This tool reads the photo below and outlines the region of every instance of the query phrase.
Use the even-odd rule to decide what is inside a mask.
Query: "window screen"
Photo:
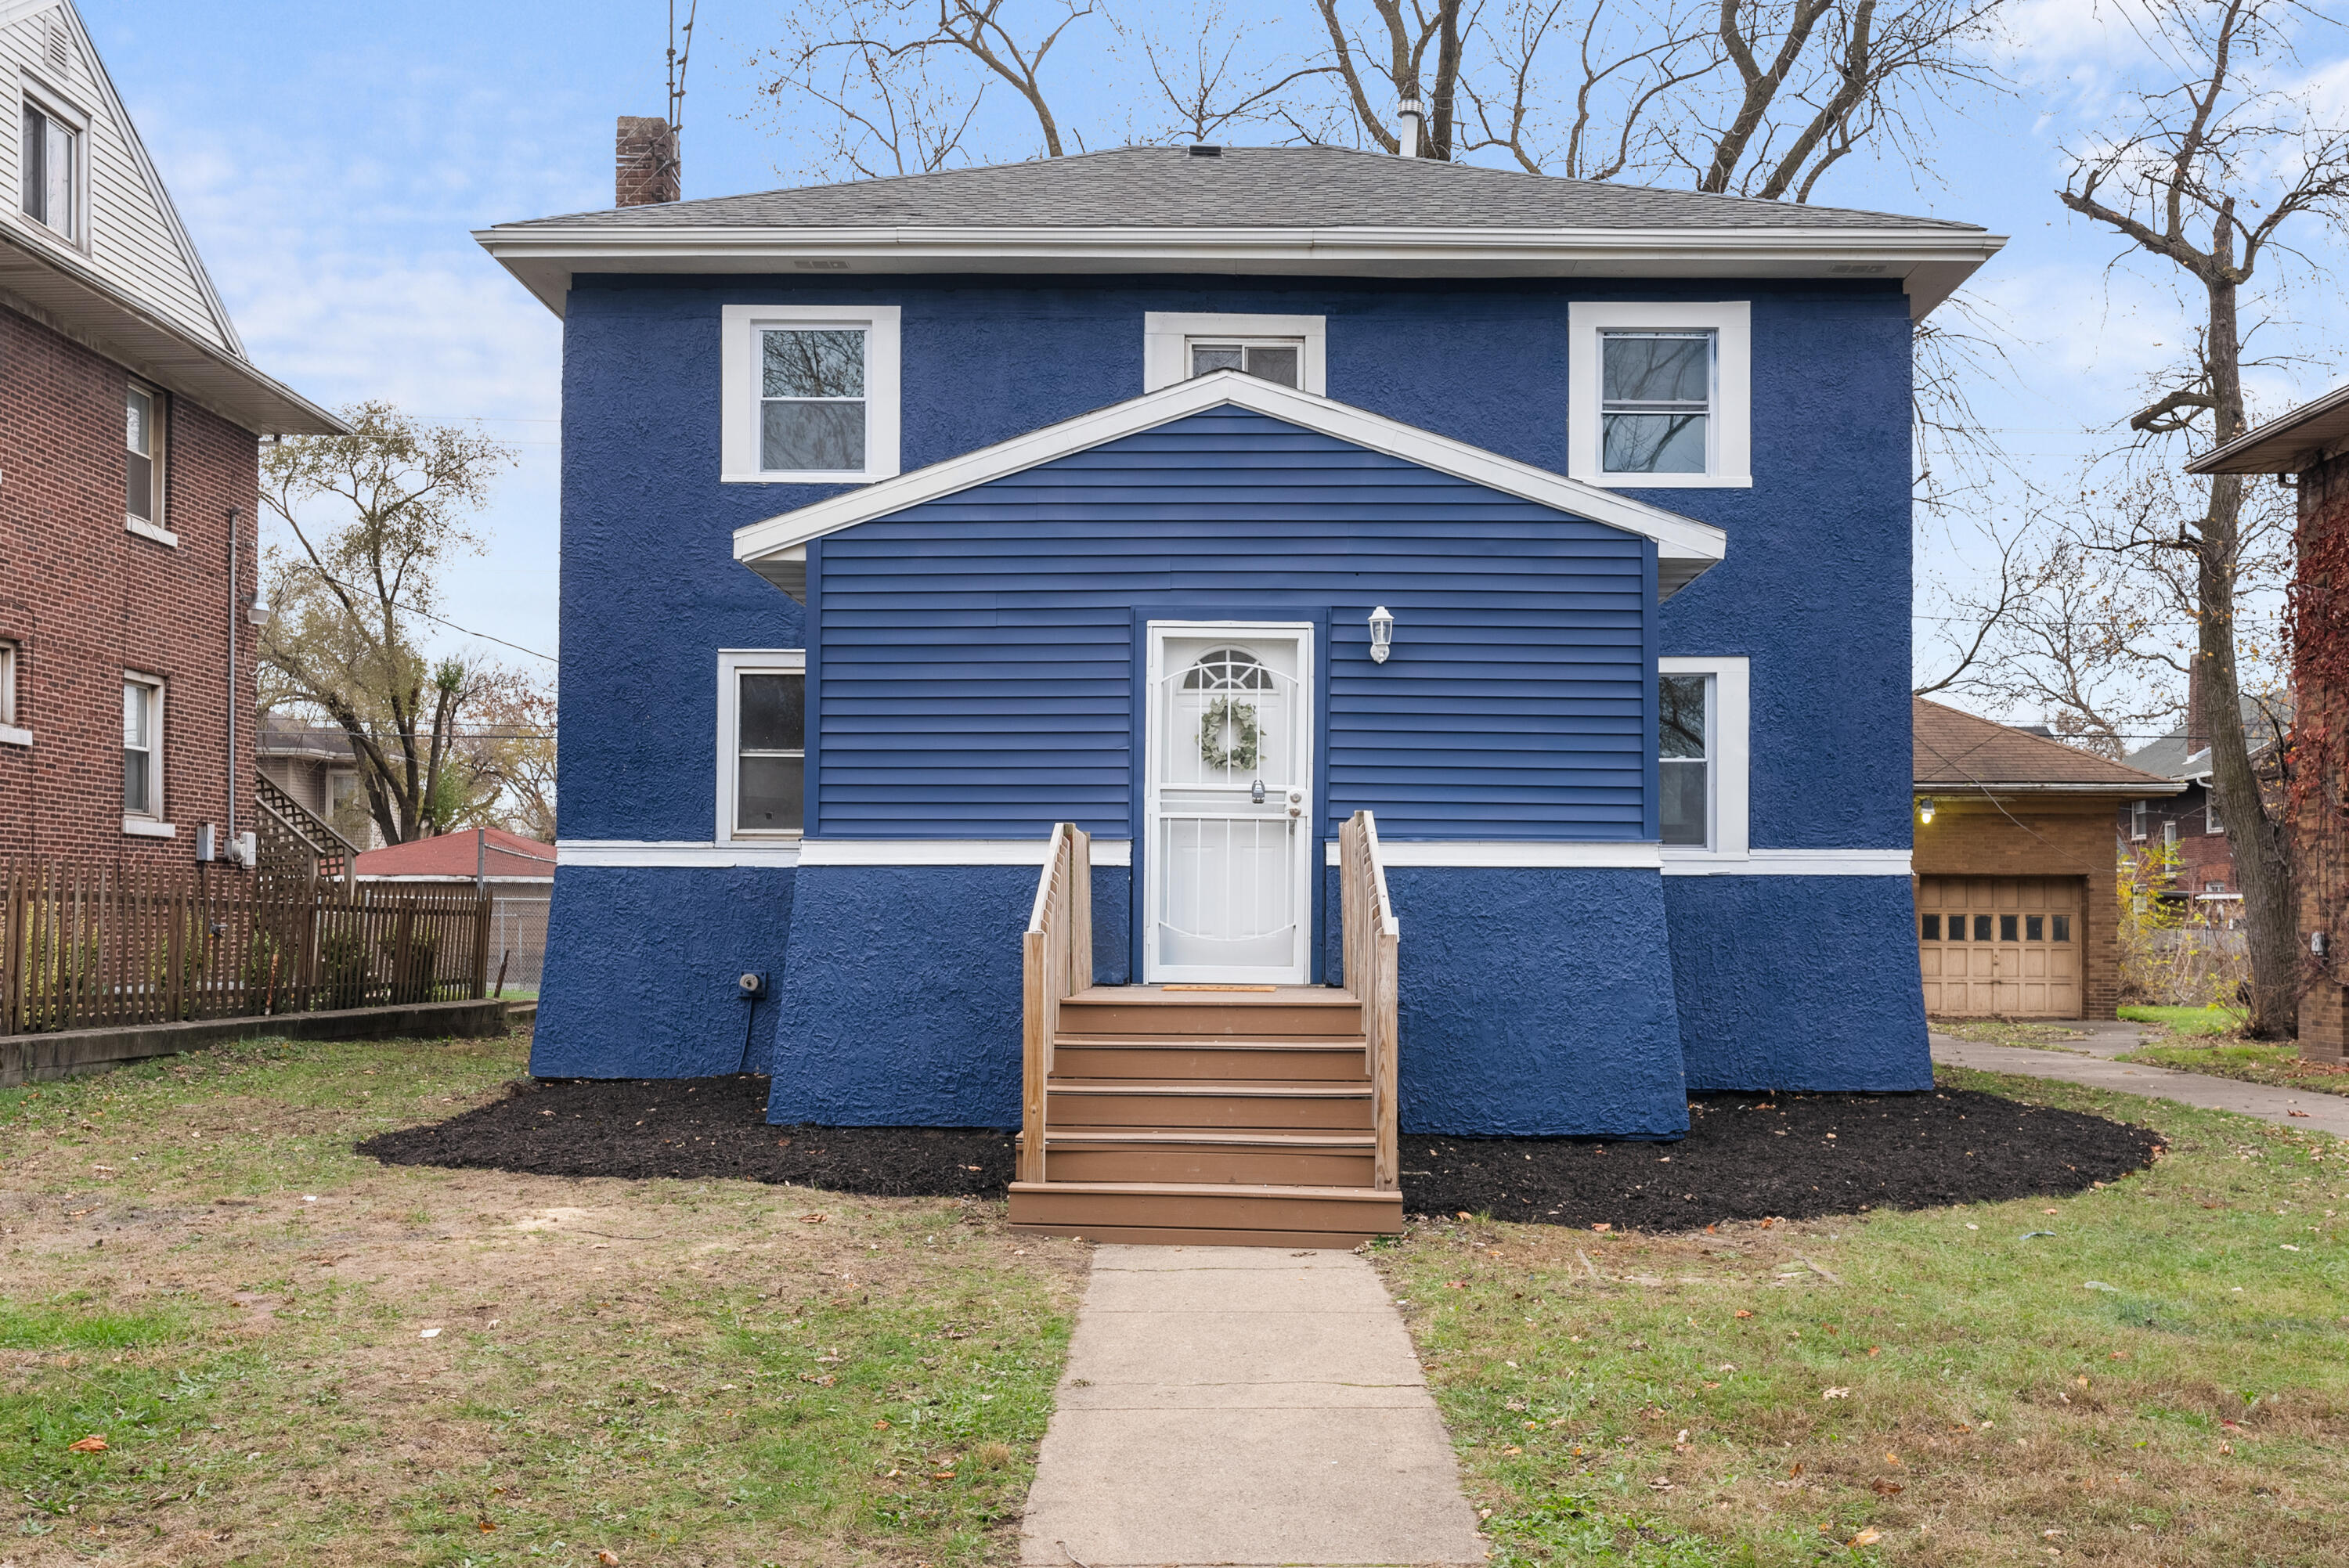
[[[125,681],[123,687],[123,811],[141,815],[159,815],[156,787],[157,716],[156,687],[141,681]]]
[[[161,442],[160,426],[160,398],[147,389],[133,384],[128,388],[126,402],[126,511],[129,517],[143,522],[160,524],[161,490],[160,482]]]
[[[1661,842],[1667,846],[1706,847],[1711,846],[1709,680],[1707,676],[1668,675],[1660,678],[1659,739]]]
[[[796,831],[802,828],[804,777],[804,676],[800,674],[743,673],[738,678],[735,830],[751,832]]]
[[[866,331],[863,327],[767,329],[761,332],[761,466],[767,472],[862,472],[866,467]]]
[[[22,211],[61,234],[73,238],[77,233],[76,199],[78,133],[35,107],[26,104],[23,111],[20,166]]]
[[[1238,369],[1257,377],[1292,387],[1299,387],[1303,344],[1297,340],[1248,341],[1245,340],[1190,341],[1190,374],[1195,377],[1223,369]]]
[[[1715,334],[1705,332],[1609,332],[1602,334],[1601,465],[1608,473],[1702,473],[1709,470]]]

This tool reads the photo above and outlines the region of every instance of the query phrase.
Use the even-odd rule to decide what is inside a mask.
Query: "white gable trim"
[[[1724,557],[1726,536],[1723,530],[1610,491],[1342,403],[1231,371],[1218,371],[740,528],[735,532],[734,558],[756,568],[792,560],[792,552],[821,537],[1190,416],[1226,406],[1245,408],[1656,542],[1666,593]]]

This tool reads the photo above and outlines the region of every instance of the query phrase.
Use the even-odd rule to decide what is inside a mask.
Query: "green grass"
[[[605,1549],[627,1563],[978,1563],[1006,1559],[1063,1357],[1079,1248],[1008,1235],[996,1205],[876,1200],[734,1182],[583,1181],[378,1166],[349,1145],[380,1127],[441,1118],[496,1096],[523,1065],[523,1041],[264,1044],[0,1095],[0,1174],[21,1201],[0,1246],[0,1494],[10,1500],[15,1542],[0,1554],[26,1567],[122,1552],[127,1562],[187,1563],[590,1564]]]
[[[2066,1085],[1945,1070],[1942,1082],[2151,1123],[2166,1135],[2167,1152],[2151,1170],[2075,1197],[1897,1212],[1682,1236],[1605,1235],[1477,1222],[1427,1226],[1380,1256],[1410,1321],[1501,1564],[1807,1564],[1824,1561],[1955,1564],[2066,1562],[2338,1565],[2349,1553],[2327,1521],[2349,1509],[2349,1377],[2341,1361],[2349,1264],[2338,1215],[2349,1212],[2349,1147],[2322,1135]]]
[[[2242,1009],[2213,1005],[2200,1007],[2178,1006],[2125,1006],[2116,1009],[2121,1020],[2155,1024],[2172,1034],[2189,1036],[2230,1036],[2239,1033],[2249,1015]]]

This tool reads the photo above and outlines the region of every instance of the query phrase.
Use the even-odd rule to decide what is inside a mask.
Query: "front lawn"
[[[2303,1061],[2292,1042],[2260,1042],[2243,1038],[2240,1032],[2248,1016],[2242,1009],[2214,1007],[2121,1007],[2117,1013],[2125,1019],[2156,1025],[2165,1031],[2149,1044],[2119,1058],[2127,1063],[2151,1065],[2291,1088],[2349,1095],[2349,1065]]]
[[[2077,1195],[1655,1235],[1454,1219],[1421,1226],[1378,1254],[1413,1328],[1502,1565],[1889,1563],[2341,1563],[2344,1549],[2333,1524],[2349,1508],[2349,1376],[2341,1358],[2349,1272],[2336,1212],[2349,1212],[2349,1146],[2322,1135],[2068,1085],[1943,1069],[1942,1083],[2154,1125],[2168,1149],[2152,1169]]]
[[[2194,1037],[2234,1036],[2240,1030],[2248,1016],[2246,1010],[2213,1005],[2203,1006],[2122,1006],[2116,1010],[2121,1020],[2156,1025],[2169,1034]]]
[[[0,1476],[13,1517],[0,1558],[15,1564],[596,1564],[606,1551],[623,1563],[976,1563],[1016,1554],[1016,1525],[1057,1377],[1082,1261],[1078,1244],[1009,1236],[996,1202],[864,1198],[731,1181],[577,1179],[382,1165],[351,1152],[356,1140],[491,1102],[524,1069],[525,1039],[263,1044],[0,1094]]]

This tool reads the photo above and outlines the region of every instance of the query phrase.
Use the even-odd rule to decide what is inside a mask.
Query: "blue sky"
[[[258,364],[330,405],[380,395],[429,418],[475,420],[522,453],[483,521],[492,547],[450,581],[450,619],[548,653],[555,647],[559,324],[472,244],[468,230],[492,222],[609,205],[613,117],[661,111],[665,0],[407,0],[396,5],[287,0],[79,0],[83,15]],[[2053,480],[2113,439],[2098,430],[2125,417],[2143,379],[2184,340],[2180,298],[2153,269],[2106,270],[2119,248],[2056,205],[2064,142],[2096,125],[2143,55],[2111,0],[2009,0],[2008,93],[1961,96],[1938,128],[1934,177],[1856,160],[1818,191],[1820,202],[1966,219],[2013,237],[1974,286],[2011,336],[2017,375],[1984,390],[1982,405],[2026,469]],[[715,195],[785,184],[792,150],[771,137],[750,57],[773,38],[780,9],[767,0],[703,0],[687,118],[686,195]],[[2274,344],[2304,349],[2311,360],[2259,378],[2274,407],[2334,384],[2344,315],[2336,286],[2299,289]],[[1115,141],[1133,77],[1071,48],[1061,115]],[[2335,106],[2349,106],[2349,36],[2313,34],[2301,69]],[[2338,259],[2337,240],[2313,235],[2318,260]],[[1962,573],[1969,562],[1956,553],[1928,564]]]

